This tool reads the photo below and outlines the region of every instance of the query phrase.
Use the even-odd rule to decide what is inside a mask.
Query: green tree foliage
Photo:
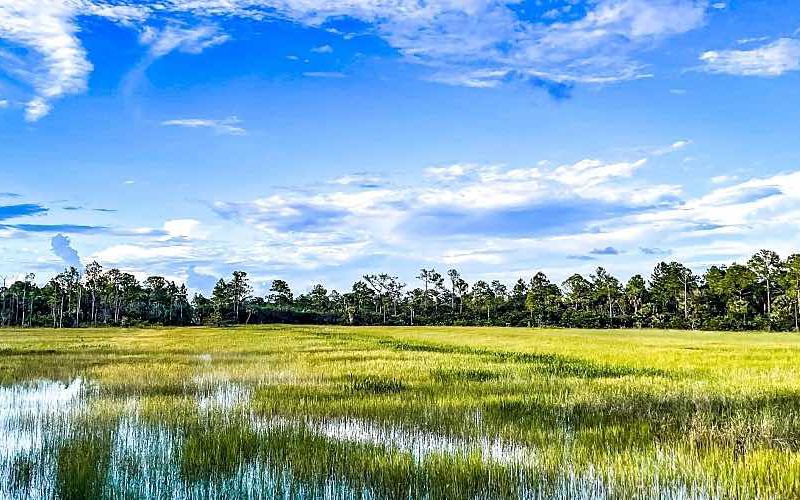
[[[638,273],[624,283],[601,266],[588,278],[575,273],[558,286],[540,271],[527,279],[520,278],[510,287],[498,280],[478,280],[470,285],[457,269],[449,269],[444,277],[434,269],[421,269],[418,288],[408,288],[397,276],[386,273],[367,274],[345,291],[330,290],[323,284],[315,284],[296,296],[287,281],[274,279],[263,297],[256,295],[246,272],[238,271],[218,281],[208,297],[196,292],[190,300],[186,285],[153,275],[140,282],[135,276],[117,269],[106,270],[94,261],[83,270],[68,268],[40,285],[32,273],[12,282],[4,281],[0,287],[0,326],[28,327],[49,326],[60,328],[95,325],[132,326],[142,324],[173,325],[207,324],[220,325],[279,322],[302,323],[417,325],[486,325],[592,327],[658,327],[733,330],[761,329],[800,330],[800,253],[783,260],[772,251],[761,250],[744,264],[712,266],[699,276],[680,262],[662,262],[656,265],[648,280]]]

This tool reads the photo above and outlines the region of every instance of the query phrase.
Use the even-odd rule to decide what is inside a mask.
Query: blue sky
[[[419,267],[460,268],[468,278],[515,280],[544,269],[555,280],[602,265],[621,277],[648,270],[661,259],[680,259],[699,271],[711,264],[742,260],[763,246],[786,254],[800,249],[800,14],[794,1],[602,0],[447,0],[423,2],[400,0],[163,0],[156,2],[84,0],[0,0],[0,276],[14,277],[34,271],[41,280],[68,264],[97,261],[144,276],[156,272],[201,290],[236,268],[248,271],[260,290],[278,276],[302,289],[319,280],[343,288],[364,273],[391,271],[411,282]]]

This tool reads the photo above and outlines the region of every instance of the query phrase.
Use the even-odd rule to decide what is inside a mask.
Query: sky
[[[206,292],[220,276],[244,269],[260,292],[279,277],[302,291],[318,281],[343,290],[365,273],[389,272],[412,284],[419,268],[460,269],[467,280],[498,279],[511,282],[543,270],[555,281],[602,266],[621,278],[648,273],[659,260],[680,260],[699,272],[710,265],[742,261],[762,247],[787,255],[800,250],[800,15],[796,0],[171,0],[0,0],[0,277],[14,279],[32,271],[41,282],[68,265],[83,266],[94,260],[145,277],[156,273]]]

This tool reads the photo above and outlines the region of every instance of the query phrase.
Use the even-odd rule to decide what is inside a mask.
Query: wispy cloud
[[[133,94],[140,85],[146,78],[146,74],[150,66],[157,60],[175,52],[198,55],[209,48],[223,44],[231,38],[216,25],[207,23],[196,26],[187,26],[170,21],[163,27],[145,26],[140,29],[139,42],[148,47],[148,52],[132,70],[125,77],[123,84],[123,95],[127,97]]]
[[[0,37],[27,48],[39,55],[40,62],[33,63],[29,58],[24,61],[34,67],[9,67],[9,71],[29,81],[35,91],[35,95],[25,104],[25,119],[34,123],[50,111],[50,102],[67,94],[72,94],[84,91],[93,65],[86,59],[86,54],[76,35],[77,28],[73,22],[75,10],[71,3],[41,0],[28,2],[5,2],[0,5]]]
[[[196,54],[231,39],[214,21],[237,16],[256,21],[283,19],[310,27],[340,33],[333,24],[346,17],[364,22],[369,32],[380,37],[409,62],[429,68],[428,80],[473,87],[492,87],[510,80],[528,80],[558,98],[567,96],[572,82],[603,84],[651,76],[637,59],[639,51],[666,37],[682,34],[704,25],[708,3],[701,0],[597,0],[588,3],[584,14],[554,21],[546,15],[536,18],[521,16],[518,9],[503,0],[477,0],[469,2],[354,2],[347,0],[334,0],[320,4],[303,0],[264,0],[199,2],[195,0],[176,0],[154,3],[114,2],[102,0],[34,0],[0,3],[0,37],[37,55],[9,65],[8,71],[31,84],[34,94],[25,105],[26,120],[35,121],[49,113],[55,99],[85,91],[93,66],[78,36],[80,17],[97,16],[139,30],[141,43],[148,46],[148,55],[127,80],[130,89],[152,61],[175,51]],[[338,71],[306,72],[307,77],[343,77]],[[767,52],[790,51],[791,41],[781,41]],[[326,43],[311,50],[320,53],[329,53],[334,49]],[[725,59],[726,53],[709,53],[710,58]],[[186,25],[191,20],[202,20],[200,25]]]
[[[329,183],[342,186],[353,186],[361,188],[377,188],[383,186],[388,182],[380,176],[367,173],[356,173],[348,175],[342,176],[334,179]]]
[[[173,25],[169,25],[163,28],[159,29],[148,26],[142,30],[139,39],[142,44],[149,46],[150,54],[153,58],[162,57],[174,51],[192,54],[202,53],[205,49],[219,45],[229,40],[231,36],[222,32],[217,25],[204,25],[193,27],[185,27]]]
[[[333,47],[327,44],[319,46],[318,46],[311,49],[311,53],[312,52],[320,54],[328,54],[333,52],[334,51]]]
[[[10,62],[6,69],[12,74],[29,83],[33,88],[34,94],[25,105],[25,119],[34,123],[49,113],[52,101],[67,95],[80,93],[86,90],[89,75],[93,68],[77,36],[78,29],[75,20],[78,15],[91,15],[103,17],[116,22],[129,22],[143,17],[145,11],[132,6],[117,6],[97,3],[86,0],[69,1],[49,0],[32,0],[21,2],[0,2],[0,38],[31,50],[36,56]]]
[[[242,135],[246,134],[246,129],[241,126],[242,121],[235,117],[230,117],[220,120],[215,119],[195,118],[187,118],[166,120],[160,123],[162,126],[166,126],[188,128],[203,128],[212,130],[216,133],[222,135]]]
[[[312,78],[319,78],[336,79],[343,78],[347,75],[341,72],[329,71],[309,71],[303,73],[304,76]]]
[[[710,179],[713,184],[722,184],[735,181],[739,179],[739,177],[735,175],[729,175],[724,175],[715,176]]]
[[[452,181],[463,177],[480,166],[479,165],[458,163],[449,165],[429,167],[424,170],[425,176],[442,181]]]
[[[747,76],[776,77],[788,72],[800,70],[800,40],[792,38],[782,38],[768,44],[748,50],[735,50],[707,51],[701,54],[700,59],[704,64],[704,70],[713,73],[721,73],[733,75]]]

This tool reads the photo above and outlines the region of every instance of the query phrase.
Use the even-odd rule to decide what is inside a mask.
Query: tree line
[[[601,328],[639,327],[723,330],[800,330],[800,253],[782,259],[771,250],[761,250],[744,264],[713,266],[700,275],[678,262],[660,262],[647,279],[638,273],[624,283],[600,266],[589,276],[574,274],[558,285],[541,272],[508,285],[497,280],[468,282],[456,268],[442,274],[434,269],[421,269],[413,287],[388,273],[365,275],[342,293],[319,284],[296,296],[287,282],[276,278],[265,296],[256,295],[246,272],[236,271],[227,279],[220,279],[209,296],[197,293],[190,297],[186,286],[155,275],[140,281],[133,275],[116,269],[105,270],[95,261],[80,270],[70,267],[40,286],[32,273],[8,285],[4,279],[0,293],[0,327],[52,327],[166,325],[224,325],[278,322],[359,325],[480,325]]]

